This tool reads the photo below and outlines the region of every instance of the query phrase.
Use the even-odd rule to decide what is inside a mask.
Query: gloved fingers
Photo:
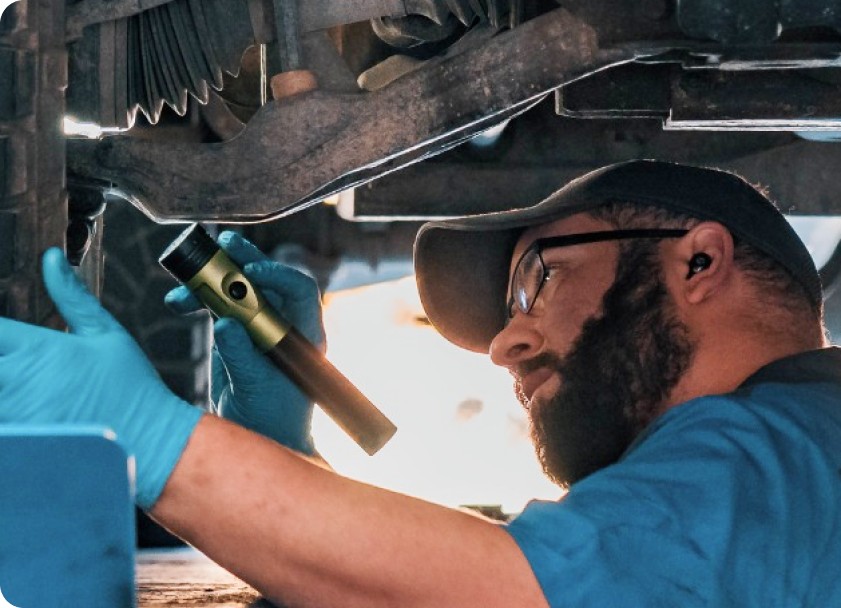
[[[188,288],[182,285],[171,290],[165,295],[164,300],[165,305],[177,314],[189,314],[197,312],[201,310],[206,310],[199,300],[196,298]]]
[[[220,247],[241,267],[253,262],[267,261],[269,258],[261,251],[249,241],[237,233],[229,231],[223,231],[219,236],[217,240]]]
[[[287,304],[301,303],[309,307],[318,307],[320,303],[320,293],[317,285],[313,278],[295,268],[269,260],[248,263],[244,268],[245,275],[260,287],[273,290],[284,299]]]
[[[73,333],[80,335],[90,335],[99,334],[121,328],[118,322],[104,309],[96,298],[76,276],[62,251],[54,247],[47,250],[43,256],[42,265],[44,282],[50,296]]]
[[[312,278],[297,269],[271,261],[248,263],[244,269],[244,273],[252,282],[263,290],[266,296],[275,307],[312,342],[323,349],[325,338],[321,315],[321,300],[318,286]]]
[[[264,386],[267,377],[270,378],[279,372],[265,359],[264,355],[257,350],[241,323],[233,319],[223,318],[214,323],[214,336],[216,348],[222,360],[231,384],[238,393],[246,393],[242,397],[247,398],[250,389]]]
[[[300,303],[308,308],[320,306],[320,296],[317,284],[312,278],[297,269],[272,261],[251,243],[239,235],[233,232],[225,231],[219,238],[219,244],[244,271],[247,277],[253,281],[257,286],[273,290],[283,298],[285,303]]]

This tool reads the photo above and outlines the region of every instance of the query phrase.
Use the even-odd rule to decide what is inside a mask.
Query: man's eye
[[[564,269],[562,265],[558,264],[547,264],[545,267],[546,278],[556,278],[562,275]]]

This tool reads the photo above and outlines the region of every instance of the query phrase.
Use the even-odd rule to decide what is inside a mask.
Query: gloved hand
[[[211,385],[212,410],[221,416],[304,454],[311,455],[315,452],[311,436],[312,402],[255,347],[241,323],[231,318],[221,318],[214,323],[215,343],[212,356]],[[270,303],[306,337],[324,351],[324,333],[320,312],[320,296],[316,283],[305,274],[271,260],[245,239],[233,232],[222,232],[217,242],[242,269],[244,273],[262,292]],[[184,286],[172,289],[164,300],[175,311],[184,314],[202,309],[200,303]]]
[[[166,387],[149,361],[132,338],[76,277],[61,250],[50,248],[43,257],[43,276],[48,292],[72,332],[66,333],[0,317],[0,423],[43,424],[77,423],[108,427],[114,431],[119,442],[136,460],[136,501],[141,508],[150,509],[158,498],[202,413],[199,409],[181,400]]]

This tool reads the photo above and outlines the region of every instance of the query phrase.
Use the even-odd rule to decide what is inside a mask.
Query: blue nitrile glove
[[[311,435],[312,402],[254,346],[241,323],[231,318],[221,318],[214,323],[215,343],[212,356],[211,387],[212,410],[221,416],[304,454],[311,455],[315,452]],[[316,283],[302,272],[270,260],[252,244],[235,232],[222,232],[217,242],[243,270],[244,274],[260,289],[270,303],[306,337],[324,351],[324,334],[320,312],[320,296]],[[189,313],[203,308],[187,288],[182,286],[174,289],[167,294],[165,301],[176,313]]]
[[[0,423],[45,424],[68,423],[104,426],[113,430],[122,446],[135,457],[137,504],[147,510],[154,505],[180,456],[202,412],[179,398],[166,387],[138,345],[76,277],[62,252],[52,247],[43,256],[43,275],[48,292],[72,332],[66,333],[0,317]]]

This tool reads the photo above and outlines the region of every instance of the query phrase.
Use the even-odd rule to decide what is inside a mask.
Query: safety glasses
[[[509,296],[506,308],[509,320],[514,317],[515,307],[526,315],[531,311],[546,281],[551,277],[542,256],[543,251],[550,248],[556,248],[600,242],[628,239],[649,239],[678,238],[687,234],[689,230],[679,229],[629,229],[627,230],[601,231],[544,238],[535,240],[521,256],[514,269],[509,286]]]

